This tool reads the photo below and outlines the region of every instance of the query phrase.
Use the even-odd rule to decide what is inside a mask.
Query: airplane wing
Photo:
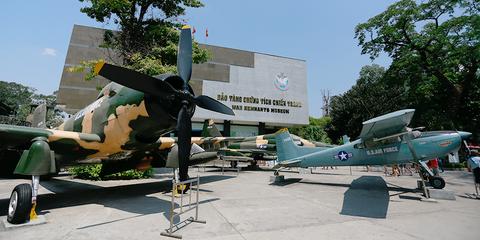
[[[268,153],[268,151],[264,149],[237,149],[225,148],[221,148],[217,151],[222,152],[235,152],[244,154],[261,153]]]
[[[79,133],[75,132],[38,128],[10,125],[0,124],[0,146],[3,148],[14,148],[27,149],[30,147],[32,139],[39,137],[43,137],[47,139],[50,144],[53,151],[56,151],[55,147],[62,146],[71,145],[76,147],[80,146],[86,149],[95,149],[94,143],[97,143],[101,141],[100,137],[95,134]]]
[[[4,149],[13,149],[23,151],[18,163],[14,169],[14,173],[26,175],[44,175],[50,173],[55,173],[56,169],[56,163],[54,153],[62,155],[66,160],[69,159],[73,160],[98,153],[101,147],[101,138],[95,134],[89,134],[66,131],[37,128],[0,124],[0,147]],[[47,140],[39,140],[43,138]]]
[[[405,131],[405,127],[408,126],[414,114],[415,109],[404,109],[377,117],[364,122],[363,123],[363,127],[359,137],[365,141],[371,139],[376,139],[384,137],[403,132]]]
[[[225,142],[236,141],[240,141],[244,138],[242,137],[192,137],[191,139],[191,143],[194,144],[201,145],[199,146],[210,144],[217,144]],[[157,140],[156,144],[157,144],[159,149],[162,150],[167,149],[172,147],[177,143],[178,139],[177,137],[161,137]]]
[[[300,159],[291,159],[293,160],[288,160],[280,162],[279,162],[272,168],[274,169],[278,169],[284,167],[298,167],[302,160]]]

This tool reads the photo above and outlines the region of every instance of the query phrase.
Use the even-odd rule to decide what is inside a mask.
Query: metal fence
[[[183,236],[173,233],[180,229],[192,222],[203,223],[205,225],[206,221],[198,219],[199,195],[199,189],[200,183],[199,176],[195,177],[197,178],[179,182],[173,182],[172,187],[171,206],[170,211],[170,215],[169,219],[170,225],[168,229],[161,233],[161,235],[171,237],[177,238],[181,239]],[[175,217],[179,217],[181,215],[190,211],[195,209],[195,215],[190,217],[183,221],[179,221],[178,223],[174,223]],[[190,190],[186,193],[184,193],[185,186],[190,185]],[[195,191],[195,197],[192,203],[192,195]],[[188,198],[188,205],[186,201],[184,206],[184,198]],[[179,203],[174,199],[179,198]],[[180,190],[180,194],[177,193],[177,190]],[[179,207],[175,207],[178,203]],[[179,212],[175,212],[176,209]]]

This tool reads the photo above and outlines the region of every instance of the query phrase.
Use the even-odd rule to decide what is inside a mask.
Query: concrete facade
[[[308,108],[306,62],[302,60],[216,46],[200,44],[200,47],[208,49],[212,56],[208,62],[201,64],[193,64],[191,84],[196,95],[207,95],[224,103],[235,111],[236,116],[228,116],[197,108],[192,121],[201,123],[206,119],[214,119],[223,130],[223,124],[227,124],[228,134],[233,136],[248,135],[254,135],[264,132],[266,127],[273,131],[277,128],[308,124]],[[74,25],[67,54],[57,97],[57,103],[70,113],[76,112],[95,100],[98,94],[98,90],[109,82],[100,76],[90,81],[84,81],[85,73],[69,72],[68,68],[77,65],[83,61],[98,59],[106,59],[114,63],[120,64],[122,60],[115,56],[114,51],[100,47],[105,30],[86,26]],[[193,124],[197,128],[201,124]]]

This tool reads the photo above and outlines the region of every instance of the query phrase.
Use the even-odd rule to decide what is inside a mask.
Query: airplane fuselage
[[[423,136],[410,140],[411,146],[409,146],[409,141],[402,139],[389,144],[374,143],[368,144],[363,143],[359,140],[333,148],[325,149],[322,151],[315,151],[311,149],[302,149],[305,151],[312,151],[312,153],[304,155],[300,158],[299,167],[336,166],[380,165],[399,164],[411,162],[415,159],[410,148],[412,148],[417,155],[417,159],[422,160],[427,160],[444,156],[459,149],[461,144],[461,136],[455,132],[424,132]]]
[[[126,155],[134,151],[141,150],[152,150],[153,144],[158,140],[160,136],[173,130],[177,122],[173,117],[176,113],[171,114],[163,108],[159,107],[159,100],[150,98],[143,93],[139,91],[125,87],[115,83],[109,83],[102,91],[96,101],[79,111],[58,128],[59,130],[84,134],[93,134],[99,137],[100,141],[83,142],[78,141],[76,146],[69,144],[65,144],[65,147],[55,146],[56,159],[62,162],[67,163],[85,159],[104,159],[116,156]],[[54,141],[49,144],[62,144],[62,141]]]

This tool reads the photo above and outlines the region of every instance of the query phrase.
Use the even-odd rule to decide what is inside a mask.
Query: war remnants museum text
[[[248,111],[265,112],[269,113],[290,114],[290,110],[287,108],[282,108],[280,107],[298,108],[302,108],[302,102],[298,101],[289,100],[281,99],[272,99],[263,97],[261,98],[252,96],[248,96],[228,95],[222,92],[221,94],[217,94],[217,101],[230,102],[232,103],[232,110]],[[239,105],[239,103],[253,104],[260,105],[265,105],[263,106],[259,106]],[[269,107],[273,105],[275,107]]]

